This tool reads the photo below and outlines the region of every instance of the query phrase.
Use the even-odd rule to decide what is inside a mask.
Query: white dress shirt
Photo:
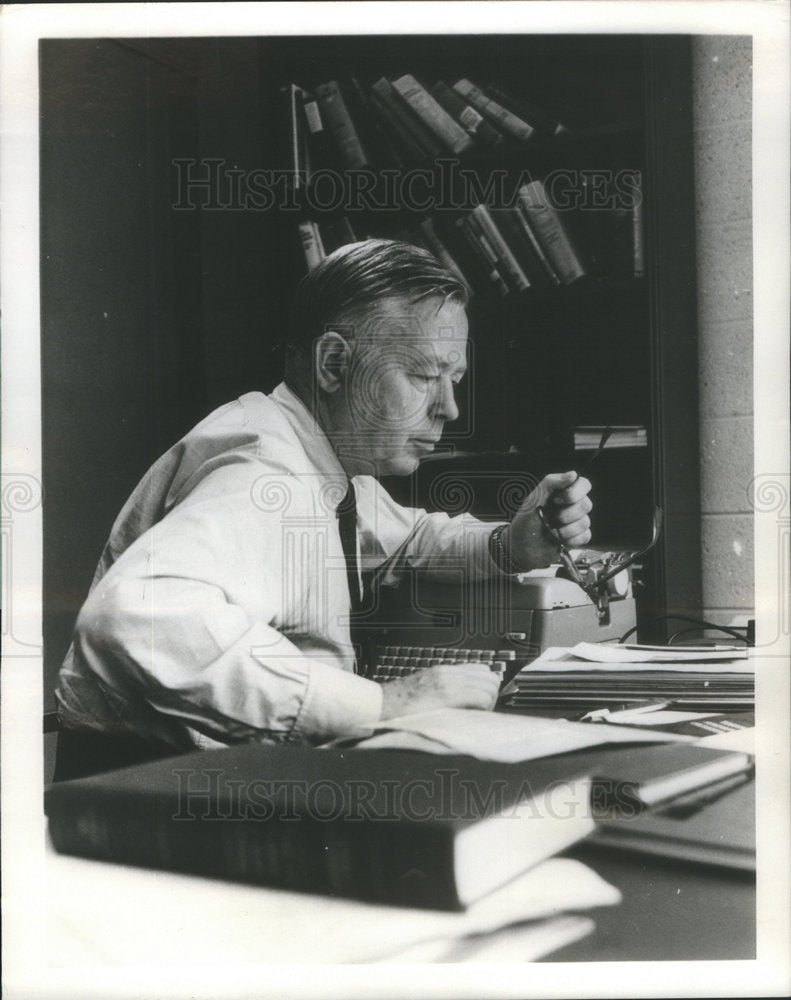
[[[349,482],[326,436],[302,402],[282,383],[269,397],[255,391],[214,411],[153,465],[125,505],[113,527],[88,598],[78,618],[72,647],[61,669],[57,697],[62,724],[70,728],[133,733],[186,748],[252,740],[271,742],[295,740],[319,743],[380,718],[382,695],[380,685],[356,675],[349,633],[349,599],[345,562],[335,512]],[[453,516],[398,506],[374,477],[355,477],[361,564],[366,571],[377,568],[384,582],[394,582],[407,565],[441,578],[464,569],[477,578],[498,572],[488,555],[488,538],[493,526],[468,515]]]

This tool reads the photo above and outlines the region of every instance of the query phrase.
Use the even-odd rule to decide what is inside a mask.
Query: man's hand
[[[455,663],[438,665],[418,670],[409,676],[382,684],[383,697],[381,718],[384,719],[446,707],[467,708],[489,710],[493,708],[498,695],[500,678],[483,663]]]
[[[512,561],[525,571],[546,566],[556,560],[558,548],[539,518],[538,509],[542,506],[547,520],[566,547],[585,546],[591,539],[589,512],[593,507],[588,495],[591,488],[590,482],[572,472],[547,475],[526,499],[503,534],[503,543]]]

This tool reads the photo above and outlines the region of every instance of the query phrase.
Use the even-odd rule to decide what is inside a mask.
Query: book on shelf
[[[542,180],[536,180],[521,186],[518,192],[518,205],[534,232],[537,240],[556,272],[562,284],[567,285],[585,277],[587,272],[583,262],[560,215],[550,203]]]
[[[61,853],[383,903],[458,911],[593,832],[589,784],[580,761],[572,771],[551,759],[533,762],[530,768],[479,761],[465,756],[373,751],[355,752],[288,746],[246,744],[225,749],[193,753],[49,786],[44,799],[52,844]],[[562,779],[562,809],[552,807],[560,796],[555,783]]]
[[[435,159],[442,155],[443,147],[430,129],[405,105],[387,77],[382,77],[371,86],[371,92],[377,100],[372,103],[392,126],[395,135],[401,137],[408,136],[408,147],[418,160]]]
[[[361,85],[356,75],[351,74],[347,80],[340,83],[341,91],[345,99],[351,118],[355,123],[364,148],[368,151],[372,165],[402,168],[406,165],[404,158],[374,109],[369,95]]]
[[[287,172],[288,181],[293,191],[302,191],[308,183],[311,169],[309,149],[303,115],[303,105],[308,93],[296,84],[290,83],[280,87],[278,92],[279,110],[278,119],[279,129],[278,147],[280,151],[280,160],[282,168]]]
[[[501,297],[507,296],[509,292],[508,286],[497,269],[494,252],[486,249],[485,243],[473,229],[472,223],[469,217],[464,216],[456,219],[454,223],[455,228],[467,250],[469,259],[481,278],[486,284],[495,288]]]
[[[324,122],[318,100],[312,92],[303,92],[302,108],[311,174],[317,169],[329,169],[337,166],[337,162],[332,139]]]
[[[474,226],[477,226],[496,255],[497,267],[511,290],[518,292],[523,291],[531,286],[531,282],[498,228],[487,206],[480,204],[473,209],[470,217]]]
[[[305,220],[298,223],[298,233],[306,266],[308,271],[313,270],[326,256],[320,231],[317,223],[311,220]]]
[[[356,125],[351,116],[345,97],[337,80],[333,80],[317,85],[316,94],[323,119],[333,139],[340,163],[347,169],[362,169],[370,164],[369,156],[363,145]]]
[[[541,136],[546,137],[567,133],[569,129],[548,113],[545,108],[537,106],[526,98],[507,89],[500,83],[488,82],[483,89],[485,94],[516,116],[527,122],[533,127],[535,137]]]
[[[611,433],[606,442],[606,448],[627,448],[636,447],[643,448],[647,447],[647,428],[643,425],[610,425]],[[572,428],[574,450],[596,450],[599,446],[602,435],[606,428],[602,425],[580,425]]]
[[[531,139],[535,130],[531,125],[488,96],[478,87],[468,79],[462,78],[453,83],[453,89],[485,117],[491,121],[493,125],[513,138],[521,142],[525,142]]]
[[[500,146],[504,141],[501,133],[495,128],[458,93],[442,81],[438,81],[432,89],[432,93],[437,102],[462,126],[469,135],[481,145],[492,148]]]
[[[514,224],[532,250],[535,257],[539,262],[542,275],[548,280],[551,285],[559,286],[562,282],[550,259],[545,252],[526,214],[519,203],[512,206],[511,212]]]
[[[536,241],[529,226],[515,206],[497,208],[493,207],[489,209],[491,216],[522,267],[532,286],[541,287],[560,283],[554,271]]]
[[[438,138],[450,152],[458,155],[473,148],[473,141],[465,130],[411,74],[406,74],[392,81],[393,88],[410,108]]]
[[[323,218],[320,224],[318,224],[319,238],[325,254],[330,254],[339,247],[359,241],[347,216],[342,216],[335,218]]]
[[[456,274],[469,289],[470,282],[457,262],[438,234],[433,221],[428,218],[424,218],[419,225],[420,232],[427,247],[447,269]]]

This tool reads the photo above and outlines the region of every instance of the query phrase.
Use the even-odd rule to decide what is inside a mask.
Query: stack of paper
[[[754,669],[744,647],[651,647],[647,646],[580,643],[572,648],[552,647],[522,669],[515,679],[516,693],[507,701],[507,706],[528,711],[547,707],[568,709],[572,712],[591,709],[601,705],[627,704],[644,700],[669,700],[678,709],[749,709],[754,703]]]
[[[619,903],[621,893],[586,866],[572,859],[548,859],[460,914],[374,905],[316,895],[249,886],[166,872],[154,872],[52,854],[47,858],[47,957],[50,964],[62,966],[168,964],[176,954],[182,964],[431,962],[532,961],[591,933],[595,923],[585,911]]]

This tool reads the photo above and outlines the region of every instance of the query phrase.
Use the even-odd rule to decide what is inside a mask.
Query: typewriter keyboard
[[[469,662],[481,662],[486,664],[503,678],[508,665],[516,659],[516,653],[512,650],[406,646],[398,645],[376,646],[372,660],[370,678],[379,682],[384,682],[409,675],[419,669],[445,664]]]

